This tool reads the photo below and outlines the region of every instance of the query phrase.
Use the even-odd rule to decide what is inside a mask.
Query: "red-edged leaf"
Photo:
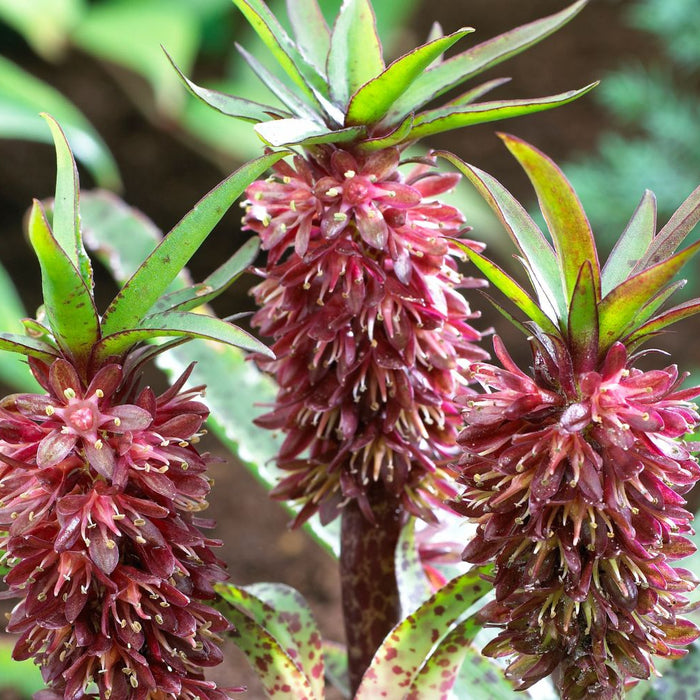
[[[700,312],[700,299],[693,299],[669,309],[648,321],[634,331],[625,341],[626,345],[639,342],[642,338],[651,334],[655,334],[667,327],[673,324]]]
[[[589,222],[578,198],[570,184],[556,164],[547,156],[537,149],[518,138],[504,134],[500,136],[507,147],[519,162],[527,174],[537,193],[539,204],[551,234],[558,257],[567,293],[567,300],[570,300],[578,278],[580,269],[587,261],[591,263],[596,294],[600,296],[600,270],[595,243]]]
[[[595,283],[591,264],[587,261],[581,268],[571,299],[568,323],[568,329],[569,345],[572,349],[574,367],[578,373],[594,370],[597,358],[598,334],[598,316]]]

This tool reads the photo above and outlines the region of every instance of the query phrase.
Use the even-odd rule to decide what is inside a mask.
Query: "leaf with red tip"
[[[402,689],[407,692],[438,645],[445,640],[456,627],[462,623],[461,638],[468,644],[481,627],[473,618],[467,617],[470,607],[486,594],[492,586],[481,577],[490,567],[476,568],[450,581],[414,612],[403,620],[391,631],[377,651],[359,686],[354,700],[374,700],[388,689]]]
[[[590,92],[599,83],[592,83],[580,89],[549,96],[539,98],[486,102],[461,106],[450,106],[439,108],[418,114],[415,119],[413,127],[408,135],[411,140],[463,127],[526,115],[532,114],[569,103]]]
[[[471,28],[463,28],[455,32],[418,47],[394,61],[381,73],[360,87],[350,100],[347,111],[345,125],[373,124],[382,119],[411,83],[417,79],[430,64],[464,36],[475,30]]]
[[[327,61],[327,73],[331,96],[336,103],[346,105],[350,97],[363,85],[382,73],[385,67],[380,39],[377,34],[375,14],[369,0],[344,0],[332,30],[330,48]]]
[[[594,274],[591,264],[587,261],[582,266],[572,294],[568,323],[568,339],[572,352],[574,367],[577,372],[586,372],[595,369],[598,352],[598,316]]]
[[[682,251],[658,264],[646,269],[631,277],[611,291],[599,304],[600,332],[600,352],[604,353],[634,322],[640,309],[671,279],[692,256],[700,250],[700,240]]]
[[[601,294],[604,296],[628,277],[630,273],[646,253],[653,240],[656,230],[656,199],[653,192],[646,190],[638,206],[603,267],[601,275]]]
[[[600,297],[600,270],[595,243],[589,222],[578,198],[570,184],[556,164],[542,152],[520,139],[505,134],[500,136],[509,150],[519,162],[527,174],[537,193],[539,204],[552,237],[560,266],[566,291],[566,299],[570,300],[578,278],[580,269],[587,261],[591,264],[596,295]]]
[[[245,587],[223,584],[216,586],[217,592],[230,607],[222,612],[234,624],[239,634],[234,640],[244,653],[262,681],[269,696],[273,698],[320,700],[324,697],[324,666],[321,636],[306,602],[296,590],[281,584],[263,583]]]

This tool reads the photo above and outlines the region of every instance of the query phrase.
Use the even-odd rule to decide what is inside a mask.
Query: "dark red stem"
[[[402,513],[397,500],[382,489],[376,489],[368,495],[375,518],[375,523],[370,523],[353,500],[343,509],[341,533],[341,551],[340,564],[342,603],[348,654],[349,680],[353,696],[365,671],[382,641],[400,619],[400,605],[395,570],[395,552],[402,524]]]

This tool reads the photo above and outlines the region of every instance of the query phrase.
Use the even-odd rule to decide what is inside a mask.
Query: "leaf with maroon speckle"
[[[241,633],[234,638],[263,682],[270,697],[318,700],[324,699],[324,665],[321,635],[306,602],[298,592],[283,584],[261,583],[245,587],[239,587],[229,584],[217,586],[217,593],[232,607],[222,611]],[[240,624],[241,614],[245,620],[246,630],[253,630],[251,639],[244,639],[246,635]]]
[[[406,615],[413,611],[430,597],[432,591],[420,561],[415,540],[415,518],[411,518],[402,530],[396,550],[395,557],[395,566],[402,614]]]
[[[333,686],[347,699],[351,698],[351,694],[348,670],[348,657],[345,645],[335,642],[324,640],[323,645],[323,650],[326,680]]]
[[[490,590],[491,585],[481,577],[490,567],[478,567],[450,581],[414,612],[399,623],[388,635],[376,653],[359,686],[355,700],[368,700],[427,697],[410,694],[421,671],[438,647],[454,630],[463,625],[462,636],[464,643],[470,643],[480,626],[467,616],[472,605]]]

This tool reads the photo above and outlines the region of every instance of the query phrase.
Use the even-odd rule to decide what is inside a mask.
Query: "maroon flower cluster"
[[[264,336],[273,337],[276,360],[263,360],[264,367],[275,375],[280,387],[275,408],[257,423],[287,433],[277,464],[289,474],[272,493],[276,498],[300,500],[303,506],[297,524],[319,509],[323,522],[333,519],[343,505],[354,498],[369,520],[373,518],[366,491],[376,483],[401,500],[405,510],[430,520],[434,498],[452,493],[447,471],[438,463],[453,452],[460,418],[454,400],[466,383],[463,376],[467,363],[487,356],[473,343],[481,337],[467,322],[475,316],[455,287],[479,286],[479,281],[462,278],[455,266],[456,247],[448,240],[464,231],[463,216],[454,208],[433,199],[456,186],[457,174],[438,174],[427,165],[420,165],[405,179],[398,173],[399,150],[390,148],[362,158],[334,148],[316,149],[308,160],[296,157],[293,166],[280,161],[272,178],[254,183],[247,189],[246,227],[259,233],[268,258],[263,281],[253,291],[261,308],[253,320]]]
[[[477,362],[473,367],[474,377],[488,392],[468,399],[464,413],[466,427],[458,439],[464,450],[461,479],[466,488],[455,508],[479,523],[476,535],[464,551],[465,560],[478,564],[495,561],[495,600],[479,613],[483,621],[504,628],[483,652],[493,656],[515,656],[506,673],[524,688],[553,672],[564,698],[619,698],[627,680],[648,678],[653,669],[652,655],[683,656],[685,646],[700,634],[693,624],[679,615],[687,605],[685,594],[697,585],[692,574],[669,563],[695,551],[684,535],[691,532],[692,515],[684,509],[683,495],[700,477],[697,461],[680,438],[699,424],[700,418],[690,399],[700,394],[700,388],[681,390],[676,366],[654,371],[636,370],[622,343],[613,344],[598,371],[575,374],[567,350],[555,340],[549,347],[535,340],[533,378],[517,368],[497,337],[494,345],[502,367]]]
[[[5,579],[10,588],[5,596],[23,597],[11,614],[7,630],[21,635],[13,652],[16,659],[33,658],[41,667],[48,689],[37,696],[42,700],[96,698],[111,700],[223,700],[229,695],[202,677],[202,667],[220,663],[219,635],[229,627],[225,619],[201,600],[214,597],[213,585],[226,577],[210,547],[219,543],[203,537],[199,528],[212,526],[194,515],[205,508],[210,485],[205,473],[207,458],[194,448],[208,409],[195,399],[202,388],[181,391],[189,371],[159,398],[149,388],[126,395],[122,368],[115,364],[103,367],[85,388],[69,361],[58,359],[49,367],[30,359],[34,374],[47,393],[10,395],[0,405],[0,548],[5,549],[11,568]]]

